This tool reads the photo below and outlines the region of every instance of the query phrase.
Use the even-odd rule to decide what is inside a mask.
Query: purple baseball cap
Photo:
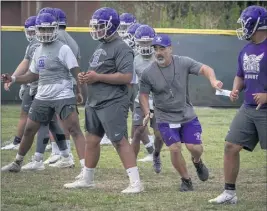
[[[163,47],[167,47],[171,46],[171,41],[170,37],[166,34],[157,34],[154,38],[152,42],[152,46],[158,45]]]

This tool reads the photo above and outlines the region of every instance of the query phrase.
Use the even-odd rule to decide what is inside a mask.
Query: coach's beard
[[[161,65],[163,65],[165,62],[166,61],[164,57],[163,56],[159,56],[155,58],[156,62]]]

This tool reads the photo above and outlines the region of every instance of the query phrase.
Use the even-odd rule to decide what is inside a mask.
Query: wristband
[[[15,76],[11,76],[12,81],[10,82],[15,83],[16,79],[16,77]]]

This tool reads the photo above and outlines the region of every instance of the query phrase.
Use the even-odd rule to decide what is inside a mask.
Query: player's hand
[[[230,94],[230,99],[232,102],[236,101],[239,97],[239,90],[232,90]]]
[[[146,114],[143,120],[143,126],[147,126],[148,122],[150,119],[150,112],[147,114]]]
[[[84,79],[84,75],[87,73],[83,72],[80,72],[78,75],[78,80],[80,84],[84,84],[85,83]]]
[[[254,97],[254,99],[258,106],[257,106],[256,110],[258,110],[261,106],[263,104],[267,103],[267,93],[256,93],[251,95],[255,96]]]
[[[2,74],[1,77],[2,82],[5,83],[12,83],[12,79],[10,75],[6,73],[7,74]]]
[[[77,101],[77,104],[82,104],[83,102],[83,97],[81,93],[77,93],[76,97]]]
[[[84,81],[88,84],[92,84],[99,81],[98,76],[99,74],[94,71],[88,71],[84,76]]]
[[[10,82],[8,83],[4,83],[4,88],[6,91],[10,91],[10,87],[12,83]]]
[[[211,80],[211,85],[214,89],[219,90],[221,90],[223,86],[223,83],[221,81],[217,80],[213,80],[212,82]]]

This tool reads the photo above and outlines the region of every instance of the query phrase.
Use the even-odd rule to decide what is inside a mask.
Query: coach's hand
[[[239,90],[232,90],[230,94],[230,99],[232,102],[236,101],[239,97]]]
[[[10,75],[6,73],[7,74],[2,74],[1,77],[2,82],[5,83],[12,83],[12,79]]]
[[[98,75],[100,75],[94,71],[91,71],[91,70],[87,72],[83,77],[83,78],[85,82],[85,83],[90,84],[92,84],[99,81]]]
[[[213,80],[212,82],[211,80],[211,85],[214,89],[219,90],[221,90],[223,86],[223,83],[221,81],[217,80]]]

